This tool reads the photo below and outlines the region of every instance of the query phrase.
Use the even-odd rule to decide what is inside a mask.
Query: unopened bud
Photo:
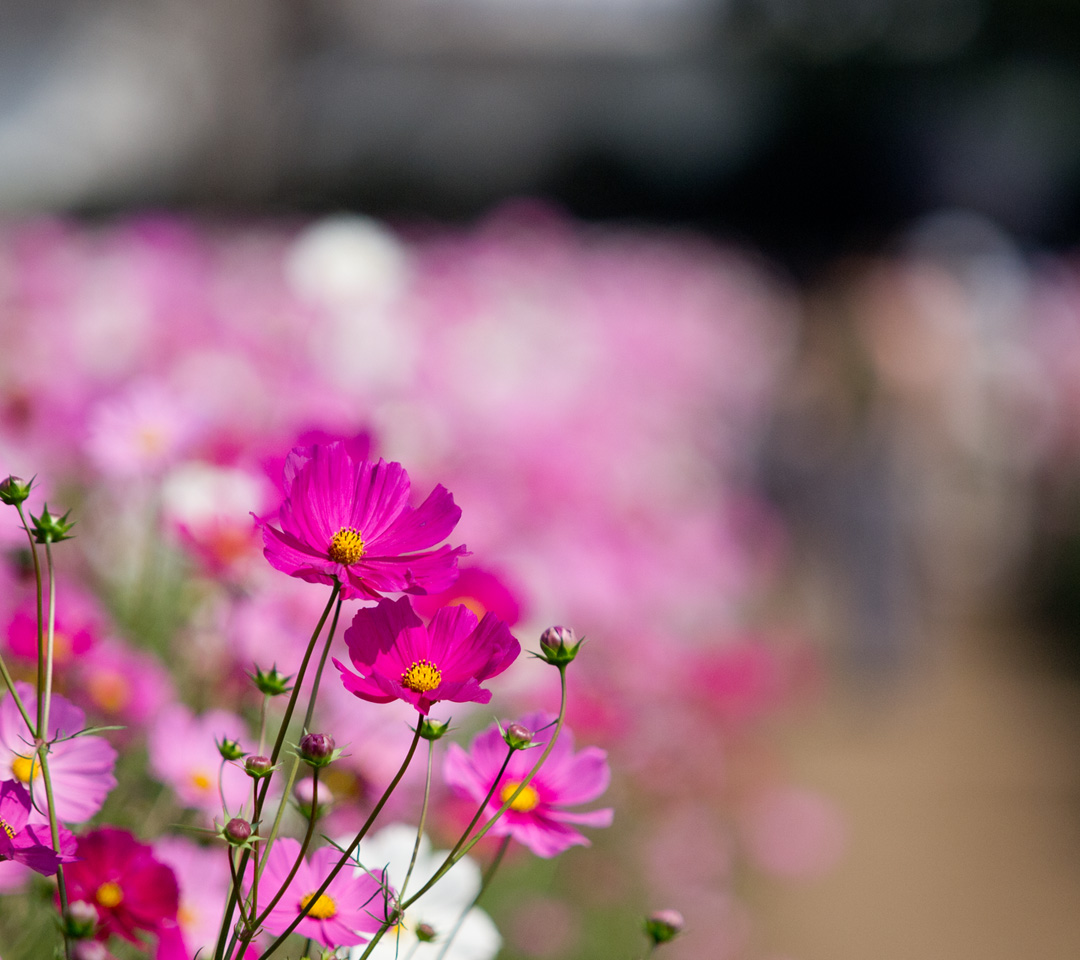
[[[221,741],[215,741],[220,754],[225,761],[235,761],[240,759],[245,756],[245,751],[242,750],[238,741],[223,738]]]
[[[433,942],[436,938],[436,931],[429,923],[422,923],[418,924],[415,930],[416,937],[421,942],[428,943]]]
[[[269,671],[265,672],[256,664],[255,673],[249,675],[260,692],[268,696],[276,696],[288,692],[293,688],[289,683],[292,675],[284,675],[278,672],[275,664]]]
[[[431,741],[437,741],[449,731],[449,725],[450,721],[442,722],[437,721],[425,716],[420,720],[420,736],[426,740]]]
[[[533,732],[520,723],[514,722],[509,724],[503,732],[503,738],[509,747],[514,750],[522,750],[532,745]]]
[[[59,517],[53,516],[45,504],[41,514],[38,518],[31,515],[33,537],[38,544],[46,544],[60,542],[70,538],[69,531],[74,525],[74,521],[68,521],[70,510]]]
[[[331,735],[320,733],[309,733],[302,737],[299,744],[299,756],[312,766],[321,767],[330,763],[335,757],[335,741]]]
[[[29,495],[33,481],[26,482],[16,476],[10,476],[0,482],[0,502],[10,505],[18,505],[25,501]]]
[[[91,904],[82,900],[77,900],[69,903],[64,915],[64,929],[69,938],[75,940],[85,939],[92,936],[97,926],[98,920],[98,914],[96,908]]]
[[[684,925],[684,918],[679,911],[672,909],[664,909],[655,912],[645,920],[645,931],[655,945],[657,945],[671,941],[683,931]]]
[[[273,771],[274,767],[269,757],[258,755],[247,757],[245,761],[245,769],[249,776],[256,779],[269,775]]]
[[[548,662],[561,668],[575,658],[582,641],[575,642],[575,636],[573,630],[565,626],[558,625],[547,628],[540,637],[541,657]]]
[[[223,833],[226,839],[232,844],[237,845],[241,845],[247,842],[250,838],[252,834],[252,826],[247,820],[238,817],[232,819],[225,825]]]

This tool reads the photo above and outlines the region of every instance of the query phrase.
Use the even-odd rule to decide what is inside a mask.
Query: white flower
[[[490,917],[480,908],[471,908],[461,921],[462,914],[474,900],[480,888],[481,872],[475,861],[467,857],[461,860],[429,891],[407,909],[397,929],[386,933],[370,955],[370,960],[473,960],[492,960],[500,950],[502,940]],[[366,868],[373,870],[386,869],[388,882],[398,891],[404,881],[416,839],[417,828],[394,823],[360,844],[360,859]],[[421,838],[415,866],[405,893],[405,898],[423,886],[443,862],[448,851],[433,851],[426,836]],[[433,942],[421,942],[416,935],[417,926],[425,924],[435,931]],[[366,947],[360,945],[351,951],[350,960],[358,960]],[[460,921],[449,948],[443,956],[446,941]]]

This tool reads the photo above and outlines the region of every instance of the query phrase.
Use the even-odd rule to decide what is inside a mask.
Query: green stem
[[[36,737],[34,726],[29,717],[29,715],[15,687],[14,682],[1,655],[0,657],[0,675],[2,675],[5,685],[10,693],[17,708],[32,737]]]
[[[303,862],[312,839],[317,818],[319,768],[313,768],[313,788],[312,803],[307,830],[296,859],[281,886],[264,909],[249,926],[246,934],[241,939],[238,953],[242,956],[258,930],[284,895]],[[253,902],[252,913],[257,913]],[[265,865],[266,856],[264,854],[263,863]]]
[[[331,883],[350,860],[353,853],[376,819],[408,768],[415,752],[420,736],[424,717],[418,715],[416,729],[407,754],[401,766],[355,837],[338,862],[321,885],[312,895],[307,907],[303,908],[285,931],[280,934],[261,955],[259,960],[267,960],[295,929],[307,914],[310,909],[326,891]]]
[[[304,733],[311,732],[310,728],[318,692],[325,664],[336,630],[341,610],[343,599],[339,596],[332,621],[316,671],[302,729]]]
[[[20,519],[28,537],[34,570],[36,593],[37,636],[38,659],[37,664],[37,727],[27,723],[36,739],[44,732],[42,712],[43,708],[41,693],[44,687],[45,653],[42,576],[36,542],[21,504],[16,504]]]
[[[528,774],[487,823],[466,843],[456,851],[451,851],[442,865],[417,893],[401,904],[402,909],[405,909],[431,888],[456,862],[466,855],[491,829],[512,805],[517,798],[530,783],[548,757],[560,734],[564,723],[567,698],[565,665],[558,665],[560,671],[561,697],[559,713],[554,732],[541,755]]]
[[[284,792],[282,796],[282,800],[278,807],[274,822],[270,833],[265,841],[263,862],[265,865],[265,854],[268,854],[279,833],[280,826],[286,806],[286,798],[290,796],[293,788],[300,763],[300,759],[297,755],[294,760]],[[261,868],[258,873],[258,877],[261,878]]]
[[[48,738],[49,719],[53,681],[56,599],[56,591],[55,572],[51,550],[51,544],[46,542],[45,546],[47,565],[49,596],[49,605],[46,653],[45,684],[43,699],[44,703],[41,722],[39,726],[39,735],[44,738]]]
[[[404,880],[398,893],[399,899],[403,896],[413,873],[417,858],[419,849],[425,826],[430,796],[430,792],[434,741],[429,740],[424,792],[418,829],[408,869]]]
[[[513,837],[507,834],[503,839],[491,863],[483,874],[480,887],[476,895],[467,907],[463,910],[442,946],[435,960],[444,960],[449,949],[470,911],[475,908],[489,885],[500,865]]]
[[[328,616],[341,590],[340,582],[335,582],[330,597],[311,636],[295,681],[270,759],[272,765],[277,762],[302,684],[305,672],[317,641]],[[224,960],[227,952],[226,945],[227,934],[232,922],[232,916],[240,891],[234,884],[224,913],[214,954],[215,960]],[[253,822],[257,823],[272,779],[272,775],[265,778],[261,792],[257,796],[253,813]],[[242,878],[251,851],[245,850],[241,860],[239,872]]]
[[[37,762],[41,764],[42,777],[46,793],[46,797],[51,839],[54,851],[60,856],[61,851],[58,822],[56,814],[51,778],[47,760],[47,750],[45,744],[39,744],[37,750]],[[61,914],[66,912],[68,900],[63,865],[59,863],[57,871],[57,880]],[[65,956],[70,960],[71,956],[71,944],[66,932],[64,936]],[[32,771],[34,761],[30,764]]]

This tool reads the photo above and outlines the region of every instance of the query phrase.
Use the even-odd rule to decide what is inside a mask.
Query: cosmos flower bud
[[[45,504],[39,517],[30,516],[33,524],[32,533],[36,542],[40,544],[56,543],[71,538],[68,532],[74,525],[74,521],[68,521],[70,510],[60,517],[53,516]]]
[[[97,940],[84,939],[75,943],[72,947],[72,956],[73,960],[108,960],[109,956],[108,952],[105,946],[102,942]]]
[[[436,931],[429,923],[421,923],[416,926],[415,933],[417,938],[420,942],[427,943],[433,942],[436,937]]]
[[[10,505],[16,505],[25,501],[29,495],[33,481],[26,482],[16,476],[11,476],[0,482],[0,502]]]
[[[645,931],[655,946],[671,941],[681,933],[684,927],[684,919],[681,913],[673,909],[663,909],[653,913],[645,921]]]
[[[268,775],[273,772],[274,767],[269,757],[259,755],[249,756],[245,761],[245,770],[254,780]]]
[[[252,834],[252,829],[251,824],[246,820],[240,817],[229,820],[224,829],[223,833],[228,842],[234,845],[242,845],[248,841]]]
[[[299,755],[306,762],[315,767],[322,767],[330,763],[336,755],[334,738],[330,734],[316,733],[309,733],[302,737],[299,744]]]
[[[288,683],[292,675],[283,675],[276,670],[276,663],[269,671],[264,672],[256,664],[255,673],[249,675],[260,692],[268,696],[276,696],[289,692],[293,687]]]
[[[442,722],[437,721],[425,716],[420,720],[420,736],[426,740],[432,741],[436,741],[446,734],[449,730],[449,725],[450,721]]]
[[[245,751],[242,750],[238,741],[225,738],[219,741],[215,741],[219,752],[223,759],[230,761],[235,761],[240,759],[245,756]]]
[[[509,724],[503,732],[503,738],[509,747],[514,750],[522,750],[532,745],[533,732],[523,725],[516,722]]]
[[[565,626],[558,625],[550,627],[544,631],[540,638],[541,658],[552,664],[562,668],[576,657],[582,641],[575,642],[575,636],[573,630]]]
[[[86,939],[93,935],[97,926],[98,916],[96,908],[85,900],[75,900],[69,904],[64,915],[64,928],[68,937],[75,940]]]

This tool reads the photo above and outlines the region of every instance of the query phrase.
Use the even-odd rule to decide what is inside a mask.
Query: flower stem
[[[49,603],[45,673],[45,685],[42,698],[43,702],[42,718],[39,724],[39,736],[44,737],[48,736],[53,677],[55,631],[56,593],[55,571],[50,543],[46,542],[45,546],[48,577]]]
[[[302,908],[295,919],[291,923],[270,945],[260,956],[258,960],[267,960],[294,930],[307,914],[310,909],[326,891],[331,883],[350,860],[353,853],[376,819],[408,768],[418,745],[422,725],[423,717],[418,715],[417,724],[413,738],[403,763],[351,843],[319,888],[313,893],[307,907]]]
[[[29,541],[34,571],[36,594],[37,644],[38,651],[37,668],[37,728],[28,723],[32,733],[36,738],[44,733],[42,713],[43,707],[41,692],[44,688],[45,654],[45,646],[42,579],[40,561],[35,541],[21,504],[16,504],[20,519]]]
[[[485,871],[482,877],[481,885],[476,895],[464,909],[446,938],[435,960],[444,960],[452,943],[464,922],[467,915],[477,904],[490,884],[504,857],[512,838],[508,835],[503,838],[491,863]]]
[[[542,754],[525,778],[519,784],[513,793],[508,796],[499,809],[483,827],[467,842],[450,852],[444,862],[419,891],[401,904],[403,910],[414,902],[436,883],[454,864],[468,853],[490,830],[512,805],[517,798],[530,783],[546,760],[560,735],[565,719],[567,700],[565,665],[558,665],[560,672],[561,692],[560,707],[554,731]]]
[[[343,598],[339,595],[331,624],[316,671],[302,728],[305,733],[309,732],[321,679],[332,641],[335,634],[341,610]]]
[[[430,794],[434,741],[429,740],[424,792],[416,839],[414,844],[410,861],[404,880],[398,893],[399,899],[403,897],[414,870],[422,837],[426,823]]]
[[[304,675],[316,643],[328,616],[341,590],[341,583],[335,583],[330,596],[310,639],[295,681],[270,759],[272,765],[277,762],[302,684]],[[239,888],[234,884],[224,913],[214,954],[215,960],[224,960],[228,952],[225,945],[228,931],[231,925],[233,912],[240,893]],[[264,779],[262,789],[255,801],[255,808],[253,812],[253,821],[257,823],[272,779],[272,775]],[[242,878],[250,853],[246,849],[241,859],[239,873]]]
[[[239,953],[241,958],[258,930],[284,895],[303,862],[311,842],[317,820],[318,796],[318,783],[319,767],[313,770],[312,797],[312,804],[307,829],[296,859],[281,886],[261,913],[248,926],[248,930],[240,940]],[[264,867],[269,847],[263,857]],[[256,912],[253,900],[252,913]]]

